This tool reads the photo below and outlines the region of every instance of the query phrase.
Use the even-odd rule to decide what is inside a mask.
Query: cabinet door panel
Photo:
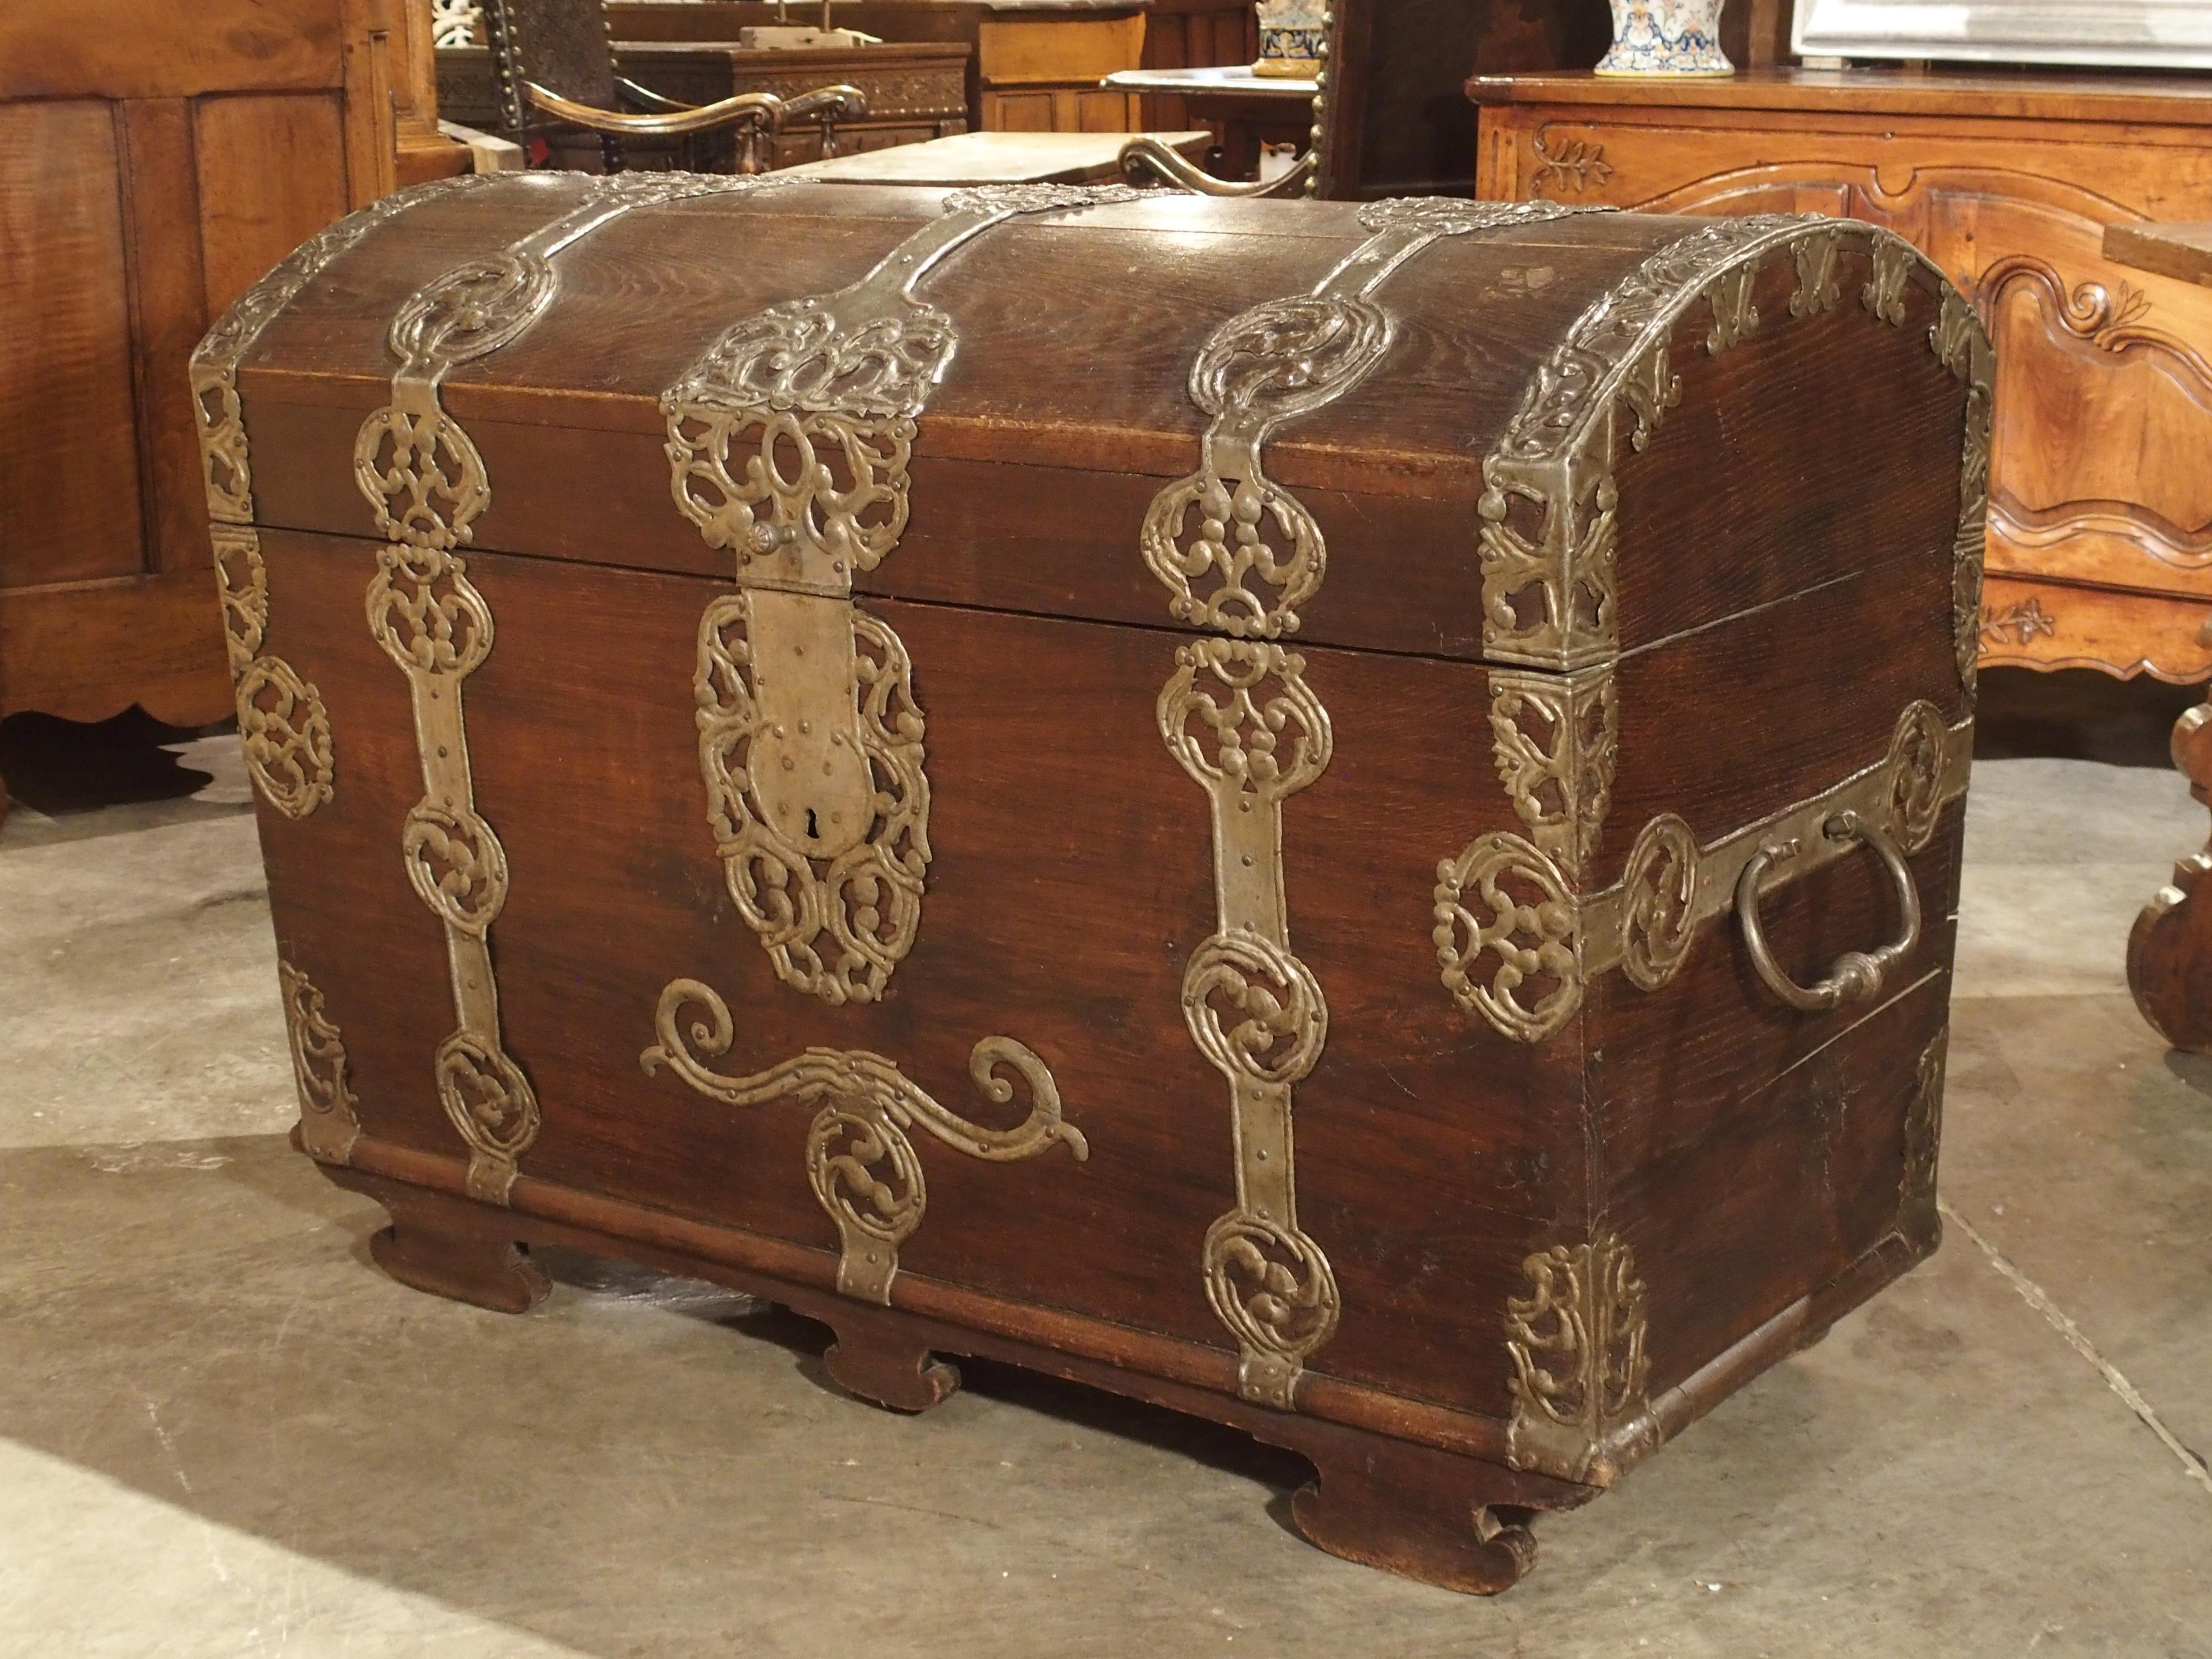
[[[114,107],[88,100],[0,105],[0,588],[135,574],[144,566],[125,243]]]
[[[347,211],[345,149],[339,100],[334,94],[309,94],[208,98],[198,103],[194,121],[208,299],[213,312],[219,313],[301,242]]]

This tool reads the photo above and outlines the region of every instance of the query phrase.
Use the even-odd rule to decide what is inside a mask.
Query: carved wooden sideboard
[[[395,164],[391,19],[381,0],[213,0],[187,8],[156,0],[9,0],[0,6],[0,714],[33,709],[88,721],[138,705],[160,720],[191,726],[220,720],[232,706],[186,362],[208,322],[297,244],[332,220],[392,188]]]
[[[1972,295],[1997,343],[1999,369],[1982,646],[1984,663],[2087,667],[2191,684],[2212,678],[2212,290],[2109,262],[2101,252],[2106,227],[2144,219],[2212,219],[2212,84],[2117,77],[1772,70],[1720,82],[1638,82],[1571,74],[1478,77],[1467,88],[1481,107],[1478,193],[1490,198],[1536,198],[1686,213],[1834,212],[1872,221],[1908,235]]]

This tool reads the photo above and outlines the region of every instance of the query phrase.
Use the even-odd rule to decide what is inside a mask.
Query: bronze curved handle
[[[619,136],[679,136],[747,121],[771,134],[780,132],[787,118],[819,112],[855,119],[866,112],[866,95],[859,89],[842,83],[815,89],[789,100],[770,93],[744,93],[700,106],[680,106],[672,112],[634,115],[601,110],[564,99],[533,82],[525,83],[531,103],[551,116],[594,131]]]
[[[1117,153],[1124,178],[1131,184],[1144,184],[1149,177],[1206,196],[1248,198],[1294,194],[1312,171],[1316,159],[1311,150],[1299,158],[1291,168],[1278,178],[1257,184],[1234,184],[1214,178],[1157,137],[1146,133],[1131,138]]]
[[[1735,903],[1743,938],[1753,966],[1766,988],[1784,1004],[1803,1012],[1820,1012],[1844,1003],[1870,1000],[1881,991],[1887,973],[1913,950],[1921,934],[1922,915],[1917,889],[1901,850],[1887,830],[1854,811],[1844,811],[1829,818],[1822,827],[1823,835],[1832,842],[1858,842],[1874,851],[1889,873],[1898,894],[1903,924],[1899,938],[1869,952],[1847,951],[1837,959],[1826,975],[1810,987],[1800,987],[1782,970],[1771,955],[1757,909],[1762,884],[1771,867],[1800,854],[1797,842],[1763,844],[1744,866],[1736,885]]]

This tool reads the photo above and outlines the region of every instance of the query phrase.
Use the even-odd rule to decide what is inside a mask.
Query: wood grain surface
[[[347,1184],[407,1183],[380,1259],[407,1282],[503,1307],[536,1293],[514,1241],[592,1236],[830,1307],[848,1386],[911,1410],[950,1389],[933,1351],[1000,1352],[1247,1424],[1233,1342],[1206,1297],[1203,1240],[1237,1190],[1228,1088],[1192,1042],[1182,1003],[1186,962],[1219,923],[1208,805],[1161,743],[1155,703],[1185,641],[1137,547],[1151,495],[1199,462],[1189,363],[1216,325],[1260,301],[1306,292],[1362,239],[1352,207],[1154,199],[994,229],[926,283],[959,345],[919,425],[906,533],[855,599],[905,644],[926,719],[932,858],[919,934],[878,1001],[832,1007],[784,986],[726,891],[700,773],[694,671],[701,615],[734,577],[671,503],[659,394],[723,328],[773,303],[848,283],[939,208],[936,193],[805,185],[631,215],[561,256],[559,299],[533,332],[450,377],[442,398],[483,454],[493,495],[465,557],[498,632],[464,693],[474,802],[504,843],[513,884],[492,937],[503,1043],[531,1075],[544,1117],[504,1215],[456,1201],[463,1148],[431,1082],[453,1017],[445,937],[407,881],[399,836],[423,786],[407,684],[362,620],[378,544],[350,470],[355,429],[389,394],[389,317],[426,280],[557,217],[578,186],[550,179],[424,206],[341,259],[265,334],[240,379],[272,597],[267,646],[319,688],[333,731],[336,795],[307,820],[262,817],[279,945],[343,1026],[364,1137]],[[1328,769],[1283,805],[1280,854],[1292,947],[1326,991],[1328,1040],[1296,1097],[1298,1224],[1326,1250],[1342,1296],[1342,1322],[1300,1383],[1300,1416],[1497,1462],[1516,1409],[1504,1322],[1536,1254],[1611,1231],[1630,1241],[1650,1296],[1650,1436],[1672,1431],[1925,1253],[1933,1238],[1905,1206],[1905,1121],[1947,1008],[1961,810],[1954,805],[1911,867],[1927,924],[1879,1002],[1809,1017],[1784,1012],[1756,981],[1732,918],[1705,929],[1678,979],[1650,994],[1603,972],[1565,1030],[1528,1045],[1460,1011],[1441,982],[1432,927],[1437,867],[1480,835],[1521,829],[1494,760],[1474,507],[1486,454],[1555,342],[1682,222],[1594,215],[1431,246],[1382,290],[1399,331],[1383,368],[1327,411],[1284,429],[1265,461],[1323,526],[1329,565],[1295,643],[1335,732]],[[1863,258],[1836,273],[1850,302],[1797,321],[1786,256],[1759,283],[1759,330],[1717,355],[1694,309],[1671,361],[1681,397],[1641,451],[1621,441],[1618,774],[1582,890],[1613,884],[1645,822],[1671,811],[1709,844],[1880,763],[1909,703],[1966,718],[1951,631],[1963,393],[1928,349],[1937,289],[1918,277],[1899,327],[1855,304]],[[734,1012],[733,1073],[821,1047],[881,1054],[955,1112],[1006,1122],[969,1075],[979,1039],[1010,1037],[1043,1059],[1091,1154],[989,1164],[921,1141],[929,1199],[884,1312],[828,1297],[838,1237],[805,1181],[806,1108],[726,1106],[640,1064],[665,986],[681,977],[711,985]],[[1440,1515],[1576,1498],[1442,1476],[1419,1455],[1357,1442],[1299,1444],[1322,1471],[1297,1521],[1325,1547],[1462,1588],[1501,1588],[1527,1564],[1510,1527],[1443,1535]],[[1772,896],[1763,909],[1776,958],[1802,981],[1895,933],[1894,897],[1871,858],[1847,857]]]

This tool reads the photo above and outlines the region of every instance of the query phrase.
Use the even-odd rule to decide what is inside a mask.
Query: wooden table
[[[1116,180],[1120,176],[1119,153],[1132,134],[983,132],[962,134],[892,149],[814,161],[787,170],[794,175],[830,182],[946,186],[1006,183],[1083,183]],[[1196,162],[1212,143],[1212,133],[1202,131],[1150,134]]]
[[[1247,65],[1164,70],[1133,70],[1107,75],[1103,84],[1118,91],[1153,96],[1171,95],[1180,98],[1191,116],[1218,116],[1223,124],[1224,172],[1232,180],[1255,177],[1261,143],[1289,144],[1302,154],[1311,140],[1318,82],[1311,78],[1259,76]]]
[[[2130,937],[2127,965],[2129,983],[2141,1012],[2159,1033],[2177,1048],[2212,1052],[2212,896],[2197,904],[2199,884],[2212,868],[2212,846],[2177,862],[2172,883],[2159,891],[2140,914]],[[2124,223],[2108,228],[2103,240],[2103,256],[2113,263],[2212,288],[2212,223]],[[2187,709],[2174,727],[2171,748],[2176,765],[2190,780],[2192,797],[2212,808],[2212,702]],[[2212,338],[2200,347],[2212,354]]]

